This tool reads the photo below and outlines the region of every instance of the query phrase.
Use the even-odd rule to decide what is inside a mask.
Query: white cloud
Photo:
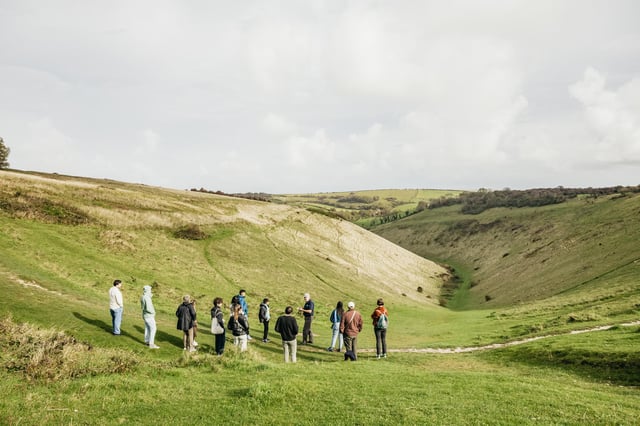
[[[232,192],[255,191],[272,192],[334,190],[386,187],[479,187],[635,184],[639,154],[640,30],[635,17],[640,16],[640,3],[623,0],[614,5],[594,0],[554,2],[503,1],[394,2],[285,1],[276,5],[263,2],[129,2],[106,6],[92,2],[58,1],[55,5],[27,0],[4,2],[0,9],[0,113],[5,141],[12,149],[11,166],[101,176],[178,187],[206,187]],[[67,154],[40,156],[41,152],[62,152],[37,143],[46,139]]]
[[[623,85],[617,90],[606,89],[606,79],[601,73],[591,67],[585,70],[583,78],[569,88],[570,94],[583,105],[586,119],[593,133],[594,160],[611,163],[640,162],[640,78],[631,81]]]

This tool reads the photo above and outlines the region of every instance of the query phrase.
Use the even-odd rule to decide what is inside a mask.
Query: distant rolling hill
[[[459,205],[428,210],[404,219],[374,228],[373,232],[422,256],[451,264],[459,278],[459,289],[455,290],[455,296],[447,302],[453,308],[485,308],[516,305],[572,292],[579,296],[581,292],[588,293],[597,288],[610,288],[609,293],[622,297],[632,298],[640,286],[640,194],[616,194],[598,197],[579,197],[562,203],[540,207],[506,208],[493,208],[476,215],[461,214]]]

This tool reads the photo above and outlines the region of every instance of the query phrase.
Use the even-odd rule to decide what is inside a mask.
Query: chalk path
[[[418,349],[414,348],[402,349],[389,349],[388,352],[403,353],[418,353],[441,354],[451,354],[475,352],[502,348],[519,345],[542,339],[564,335],[569,335],[593,332],[607,330],[617,325],[607,325],[592,328],[572,331],[565,333],[554,334],[539,336],[518,340],[502,343],[496,343],[487,345],[470,347],[442,348],[426,348]],[[626,327],[640,325],[640,321],[636,321],[619,324],[619,326]],[[374,352],[376,349],[363,349],[358,352]]]

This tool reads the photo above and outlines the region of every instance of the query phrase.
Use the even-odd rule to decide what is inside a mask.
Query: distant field
[[[330,214],[335,214],[343,218],[357,223],[366,228],[376,224],[405,217],[425,208],[431,200],[438,199],[442,197],[455,197],[463,191],[453,190],[419,189],[387,189],[385,190],[369,190],[346,192],[334,192],[326,193],[274,195],[273,200],[287,204],[323,210]]]

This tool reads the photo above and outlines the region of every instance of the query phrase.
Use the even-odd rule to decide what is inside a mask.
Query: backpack
[[[379,329],[387,329],[388,327],[388,317],[383,312],[379,317],[377,321],[376,328]]]

